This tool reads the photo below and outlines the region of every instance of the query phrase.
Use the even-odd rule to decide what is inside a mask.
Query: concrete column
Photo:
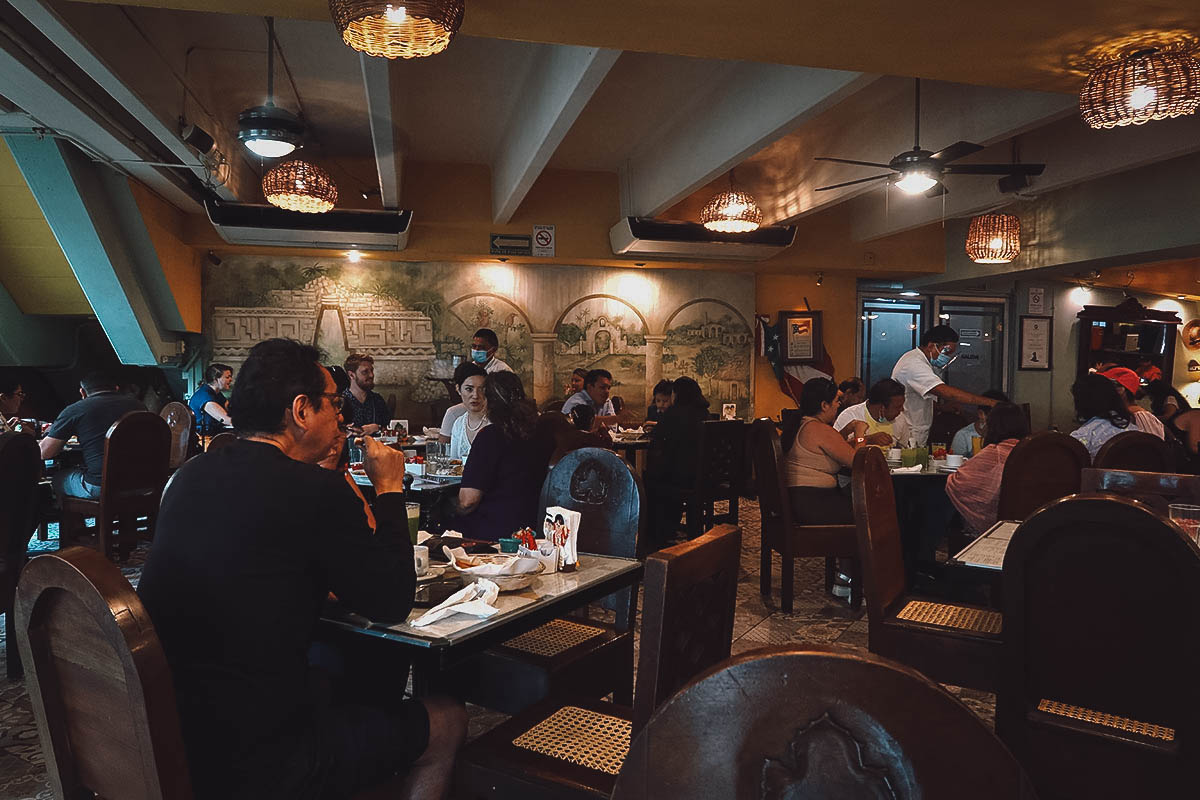
[[[555,358],[554,348],[557,337],[557,333],[532,333],[531,338],[533,342],[533,392],[534,402],[539,406],[555,397],[557,392],[554,382]]]
[[[645,366],[646,370],[645,391],[645,404],[648,408],[653,402],[653,388],[662,378],[662,365],[663,345],[666,335],[646,335],[646,353]]]

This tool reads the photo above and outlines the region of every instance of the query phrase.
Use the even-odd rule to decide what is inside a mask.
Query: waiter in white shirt
[[[940,374],[957,356],[959,335],[949,325],[938,325],[924,332],[918,347],[904,354],[897,362],[892,373],[892,378],[905,386],[904,417],[912,439],[919,447],[927,444],[933,417],[935,399],[990,408],[997,401],[947,385]]]

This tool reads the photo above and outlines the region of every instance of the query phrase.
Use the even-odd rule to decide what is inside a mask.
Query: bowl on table
[[[533,568],[517,574],[498,575],[494,574],[480,574],[479,567],[495,563],[505,563],[513,558],[509,555],[481,555],[472,557],[477,564],[471,567],[454,566],[467,582],[475,582],[482,577],[495,583],[501,592],[515,591],[528,588],[534,579],[545,571],[545,565],[534,559],[522,559],[520,560],[533,562]]]

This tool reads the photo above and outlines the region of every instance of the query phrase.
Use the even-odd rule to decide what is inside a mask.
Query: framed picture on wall
[[[1050,370],[1052,365],[1052,336],[1053,318],[1043,316],[1021,315],[1019,330],[1019,360],[1018,369],[1023,370]]]
[[[821,311],[785,311],[780,313],[782,320],[783,345],[782,352],[782,364],[789,365],[813,363],[819,358],[822,346]]]

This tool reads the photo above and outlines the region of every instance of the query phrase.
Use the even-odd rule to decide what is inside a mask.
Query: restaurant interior
[[[0,797],[1182,797],[1200,780],[1200,6],[1192,0],[1017,1],[1008,5],[609,0],[0,0],[0,609],[7,680],[0,680]],[[298,573],[315,582],[297,600],[310,646],[290,667],[325,676],[327,650],[340,664],[371,664],[357,689],[419,709],[425,745],[368,780],[336,759],[302,790],[268,776],[304,773],[247,732],[216,749],[200,743],[202,673],[252,671],[251,658],[222,651],[220,627],[179,609],[180,586],[213,616],[228,612],[226,647],[275,620],[226,574],[207,589],[186,507],[206,509],[240,576],[262,576],[261,551],[241,543],[286,519],[324,520],[352,492],[355,533],[341,544],[340,520]],[[337,472],[331,495],[273,495],[223,477],[263,458],[264,441],[313,471]],[[354,553],[371,576],[400,551],[403,614],[384,617],[350,585],[334,583]],[[317,359],[319,383],[278,405],[282,432],[238,422],[298,379],[286,358]],[[334,407],[333,453],[312,444],[321,409]]]

